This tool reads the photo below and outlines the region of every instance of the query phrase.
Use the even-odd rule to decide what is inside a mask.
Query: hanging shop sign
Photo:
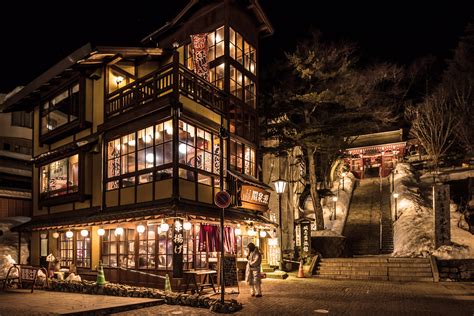
[[[192,52],[193,60],[194,72],[199,76],[207,80],[209,75],[208,54],[207,33],[197,34],[191,35],[191,39],[193,54]]]
[[[249,185],[241,185],[240,198],[241,206],[248,209],[265,212],[268,208],[270,193],[263,189],[255,186]]]
[[[173,277],[182,277],[183,263],[183,248],[184,238],[183,223],[181,219],[176,219],[173,226]]]

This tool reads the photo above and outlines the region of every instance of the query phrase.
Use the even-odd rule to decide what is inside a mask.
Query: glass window
[[[170,120],[154,125],[115,139],[108,142],[107,149],[107,178],[112,178],[121,177],[121,180],[117,179],[112,179],[107,182],[107,190],[111,190],[135,185],[138,178],[138,184],[146,183],[153,181],[153,172],[144,173],[142,172],[136,176],[132,175],[139,171],[153,168],[172,163],[173,152],[172,151],[172,138],[173,133],[172,122],[173,121]],[[191,138],[185,142],[192,142]]]
[[[79,155],[77,154],[72,156],[55,161],[40,168],[40,192],[43,197],[51,197],[78,192],[79,178]]]
[[[209,33],[208,33],[207,37],[208,47],[208,62],[209,62],[221,56],[223,56],[224,52],[224,27],[222,26],[216,30]]]
[[[80,231],[76,231],[76,266],[79,267],[91,267],[91,233],[89,230],[89,234],[85,237],[81,235]]]
[[[256,108],[256,95],[255,84],[249,77],[245,76],[245,81],[244,79],[245,85],[245,100],[244,100],[246,104],[251,106],[252,108]]]
[[[230,39],[229,40],[229,47],[230,57],[238,62],[243,65],[246,70],[255,75],[257,66],[256,63],[256,49],[245,40],[240,33],[231,28],[230,27],[229,32]]]
[[[138,261],[138,269],[156,269],[156,237],[157,225],[148,225],[144,233],[139,234],[139,242],[138,247],[139,245],[138,254],[139,254]]]
[[[32,128],[32,118],[33,112],[20,111],[16,111],[11,113],[11,125],[14,126],[18,126],[23,127]]]
[[[209,69],[209,82],[213,84],[215,86],[220,89],[224,89],[224,77],[225,65],[226,64],[222,63],[218,65]]]
[[[115,235],[115,229],[106,229],[101,241],[102,257],[102,261],[105,266],[114,267],[135,268],[135,233],[134,229],[124,229],[122,235]]]
[[[166,232],[161,232],[158,227],[158,246],[157,267],[159,269],[170,270],[172,269],[173,247],[172,243],[173,231],[170,226],[170,229]]]
[[[230,65],[230,93],[240,99],[244,98],[243,97],[243,92],[242,88],[243,82],[243,77],[241,72],[234,67]]]
[[[44,102],[42,106],[41,117],[41,130],[42,134],[46,134],[51,131],[57,128],[65,125],[76,120],[78,118],[79,106],[79,84],[75,83],[67,88],[67,89],[59,93],[50,99]]]
[[[61,234],[60,232],[59,245],[59,257],[60,265],[64,267],[68,267],[73,263],[74,247],[74,242],[73,238],[69,238],[66,236],[66,232],[62,232]]]
[[[244,171],[242,169],[243,162],[242,164],[243,156],[242,157],[243,149],[243,144],[235,140],[231,139],[230,144],[230,166],[235,170],[240,172]]]
[[[245,146],[244,165],[244,173],[255,177],[255,149]]]

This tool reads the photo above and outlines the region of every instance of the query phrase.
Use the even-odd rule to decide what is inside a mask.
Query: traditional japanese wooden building
[[[356,137],[350,148],[345,150],[345,155],[344,162],[346,166],[357,178],[376,177],[387,177],[395,167],[397,162],[405,155],[406,141],[403,141],[403,129],[390,131],[361,135]]]
[[[273,34],[273,29],[257,0],[239,1],[200,1],[192,0],[175,18],[144,38],[141,47],[112,47],[85,45],[56,64],[7,101],[5,106],[9,111],[34,110],[33,145],[33,220],[20,228],[25,233],[31,233],[31,264],[40,264],[47,254],[53,253],[65,268],[75,263],[83,275],[95,269],[100,260],[104,263],[107,280],[154,286],[157,281],[151,274],[169,274],[177,284],[185,269],[206,268],[216,262],[221,243],[218,236],[220,210],[213,204],[213,196],[224,187],[232,196],[232,205],[225,213],[224,249],[242,259],[246,245],[252,241],[264,248],[275,227],[266,215],[271,187],[258,180],[258,150],[257,95],[259,38]]]

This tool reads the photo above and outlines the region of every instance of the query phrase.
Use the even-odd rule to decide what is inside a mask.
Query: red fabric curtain
[[[199,251],[203,252],[206,251],[211,252],[215,252],[220,251],[220,227],[214,225],[202,224],[200,225],[199,240]],[[224,248],[225,252],[235,254],[236,252],[236,244],[234,231],[234,227],[224,227]]]

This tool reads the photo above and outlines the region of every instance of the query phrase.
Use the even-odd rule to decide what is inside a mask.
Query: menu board
[[[239,286],[238,282],[237,269],[237,259],[235,255],[225,255],[224,258],[224,285],[227,287],[237,287]],[[221,263],[220,261],[221,257],[219,253],[218,261],[217,272],[218,285],[220,286],[221,282],[220,281],[220,275]]]

